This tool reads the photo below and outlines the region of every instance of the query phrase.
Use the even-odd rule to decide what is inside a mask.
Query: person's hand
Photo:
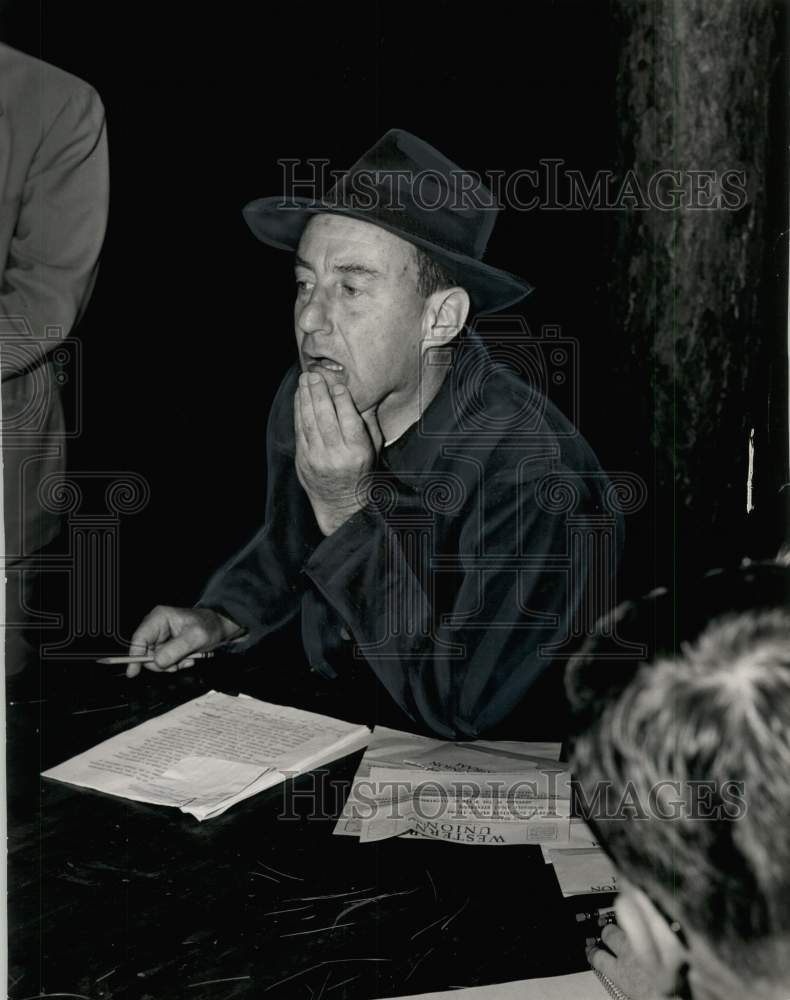
[[[172,672],[194,665],[190,654],[206,651],[242,633],[243,629],[237,623],[213,610],[202,608],[178,608],[158,605],[144,619],[133,634],[128,655],[155,656],[155,662],[143,664],[133,663],[128,666],[125,676],[132,678],[138,675],[142,666],[157,672]]]
[[[656,991],[654,980],[649,972],[639,962],[623,930],[614,924],[607,924],[603,929],[601,936],[603,946],[593,946],[587,950],[587,958],[592,968],[602,973],[626,994],[632,1000],[659,1000],[663,996]]]
[[[330,535],[364,505],[359,493],[360,480],[374,467],[383,437],[374,413],[369,411],[363,416],[358,411],[346,386],[337,383],[330,388],[322,376],[315,371],[301,374],[294,400],[294,415],[296,450],[295,463],[298,478],[309,498],[319,526],[324,535]]]

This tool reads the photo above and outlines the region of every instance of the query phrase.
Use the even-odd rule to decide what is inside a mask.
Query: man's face
[[[339,215],[320,214],[313,217],[304,230],[297,252],[295,269],[297,286],[294,313],[295,332],[302,370],[320,371],[330,385],[339,382],[346,384],[360,413],[378,405],[388,397],[406,400],[416,393],[420,375],[420,349],[425,301],[417,289],[416,255],[411,244],[374,225]]]

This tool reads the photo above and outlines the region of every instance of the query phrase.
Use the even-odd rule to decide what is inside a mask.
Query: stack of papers
[[[618,891],[616,872],[609,857],[599,846],[592,832],[581,819],[571,819],[569,840],[567,844],[542,846],[544,861],[553,865],[563,896],[568,897],[577,895],[614,893]]]
[[[551,860],[564,897],[591,894],[611,894],[619,891],[616,872],[611,859],[599,848],[581,848],[566,850],[551,850]]]
[[[459,989],[444,992],[434,992],[404,997],[400,1000],[445,1000],[450,997],[471,1000],[607,1000],[611,994],[604,988],[599,977],[593,972],[579,973],[555,977],[534,979],[488,986]]]
[[[572,818],[570,822],[570,834],[568,843],[560,848],[552,848],[547,846],[541,848],[545,863],[553,863],[552,850],[569,850],[598,848],[599,846],[592,832],[583,820],[576,818]]]
[[[358,837],[362,843],[398,836],[471,844],[568,844],[570,833],[570,773],[559,761],[560,743],[497,742],[449,743],[376,726],[334,833]]]
[[[582,848],[567,850],[551,850],[551,860],[564,897],[584,894],[610,894],[618,891],[617,878],[613,863],[600,848]]]
[[[236,803],[296,775],[309,771],[361,749],[369,742],[369,728],[288,707],[274,705],[243,695],[237,697],[211,691],[42,773],[46,777],[138,801],[173,806],[202,820],[219,815]]]

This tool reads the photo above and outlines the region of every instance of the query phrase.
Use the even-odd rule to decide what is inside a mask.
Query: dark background
[[[153,603],[192,604],[211,570],[250,536],[262,519],[265,487],[264,432],[270,400],[293,355],[291,257],[256,243],[239,214],[246,201],[283,190],[278,157],[328,157],[333,168],[346,168],[389,127],[411,129],[467,169],[516,171],[553,156],[588,176],[614,166],[619,123],[614,112],[618,35],[609,4],[593,0],[465,7],[447,2],[392,7],[383,3],[291,6],[229,4],[183,8],[179,17],[164,3],[45,2],[5,2],[0,23],[4,40],[90,81],[101,94],[107,110],[111,164],[111,214],[98,283],[78,336],[83,346],[83,433],[69,448],[74,470],[136,471],[151,484],[151,501],[145,510],[124,520],[121,535],[123,627],[128,633]],[[754,370],[750,393],[768,435],[756,484],[756,516],[746,519],[743,467],[743,515],[704,528],[704,515],[676,522],[665,500],[657,504],[655,468],[672,443],[652,441],[640,402],[651,387],[622,377],[628,350],[611,334],[609,305],[627,261],[612,259],[614,213],[539,210],[502,213],[486,259],[529,279],[537,289],[518,309],[535,335],[548,323],[579,343],[580,426],[608,470],[634,470],[648,482],[648,507],[629,520],[624,589],[648,589],[678,570],[661,539],[672,536],[689,570],[775,551],[784,534],[777,498],[786,467],[784,241],[782,100],[775,97],[770,234],[764,272],[765,336],[762,356],[742,360]],[[708,461],[743,464],[742,449],[722,450],[697,442]],[[783,94],[785,64],[774,67],[777,93]],[[784,24],[784,6],[775,4],[769,16]],[[775,382],[773,410],[767,414],[771,378]]]

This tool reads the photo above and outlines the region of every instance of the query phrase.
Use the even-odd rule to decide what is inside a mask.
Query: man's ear
[[[433,293],[426,303],[423,322],[423,353],[430,348],[444,346],[453,340],[463,328],[470,310],[470,299],[468,294],[461,286],[448,289],[443,289]]]
[[[615,903],[615,907],[618,924],[624,931],[639,962],[655,976],[656,987],[662,995],[669,995],[675,987],[679,970],[687,960],[686,952],[664,918],[646,894],[630,884],[628,889],[620,894]]]

